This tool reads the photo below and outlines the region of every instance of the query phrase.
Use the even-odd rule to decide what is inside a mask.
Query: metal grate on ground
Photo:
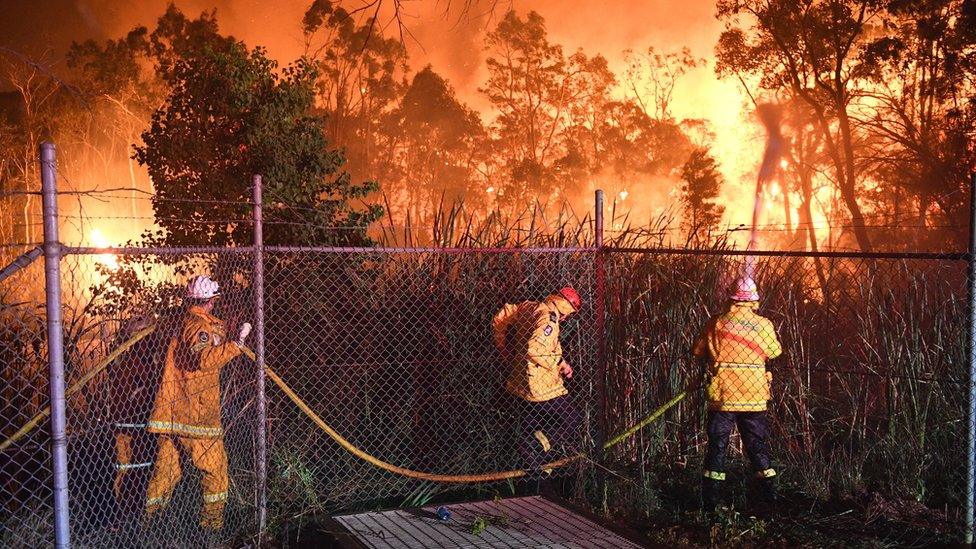
[[[449,548],[571,548],[575,549],[602,548],[639,548],[640,544],[555,502],[540,496],[533,496],[454,504],[448,507],[452,517],[442,522],[436,515],[437,506],[343,515],[334,517],[335,521],[350,534],[351,539],[343,547],[380,549]]]

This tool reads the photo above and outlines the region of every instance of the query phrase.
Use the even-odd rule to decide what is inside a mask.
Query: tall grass
[[[501,387],[507,373],[493,347],[490,320],[501,304],[542,298],[561,284],[574,284],[587,301],[579,328],[564,345],[577,374],[568,386],[584,417],[588,451],[596,441],[598,400],[605,397],[608,433],[628,427],[699,377],[703,366],[690,358],[689,348],[708,318],[724,308],[725,289],[742,266],[723,239],[687,239],[704,253],[606,252],[607,372],[605,396],[597,393],[594,251],[526,253],[518,247],[592,247],[593,217],[564,210],[551,215],[536,209],[508,219],[495,215],[481,221],[456,207],[444,209],[424,236],[408,228],[382,229],[382,244],[399,249],[419,245],[476,248],[467,253],[350,253],[278,252],[265,254],[267,361],[319,415],[365,451],[402,466],[443,473],[472,473],[513,468],[516,464],[510,429],[517,419]],[[784,356],[769,365],[774,374],[771,448],[784,486],[820,498],[878,495],[946,510],[945,520],[956,521],[965,482],[965,272],[963,264],[926,260],[762,258],[758,273],[763,299],[760,312],[774,321],[784,346]],[[348,455],[269,385],[270,500],[274,517],[296,517],[372,504],[385,497],[418,504],[458,487],[433,487],[382,472]],[[694,488],[704,447],[702,394],[696,394],[605,456],[605,464],[588,463],[569,472],[572,494],[615,515],[640,516]],[[117,326],[135,316],[171,311],[181,284],[197,269],[214,271],[231,291],[219,315],[247,320],[250,315],[249,257],[223,254],[202,257],[130,259],[114,274],[78,276],[94,286],[91,303],[72,310],[70,372],[80,372],[122,335]],[[671,219],[663,217],[646,226],[628,227],[626,219],[611,218],[607,244],[621,248],[657,248],[674,243]],[[250,439],[253,425],[248,416],[229,431],[236,494],[246,501],[253,482]],[[101,425],[110,417],[110,377],[105,377],[72,404],[77,429]],[[241,389],[225,419],[247,409],[253,370],[242,364],[223,382]],[[730,470],[744,469],[736,449]],[[476,250],[510,246],[505,254]],[[514,488],[500,485],[486,488],[508,494]],[[74,475],[94,475],[93,470],[75,470]],[[602,478],[607,492],[595,491]]]
[[[846,498],[875,493],[892,500],[909,500],[951,512],[943,518],[952,523],[963,503],[965,468],[961,441],[965,440],[965,265],[958,263],[923,260],[820,259],[826,277],[817,276],[817,265],[810,258],[764,258],[759,267],[759,283],[763,296],[760,312],[774,321],[784,345],[784,356],[768,365],[775,377],[769,413],[774,427],[770,444],[783,483],[821,498]],[[676,392],[701,372],[701,365],[692,361],[688,349],[709,316],[722,310],[726,283],[740,269],[734,255],[612,254],[608,278],[611,403],[616,428],[623,427]],[[703,451],[703,408],[700,395],[684,402],[659,424],[648,429],[612,454],[619,464],[635,468],[641,491],[615,507],[648,505],[659,497],[654,479],[664,470],[697,470]],[[748,469],[740,458],[740,470]]]

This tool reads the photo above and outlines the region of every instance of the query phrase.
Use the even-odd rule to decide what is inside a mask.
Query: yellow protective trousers
[[[203,528],[218,529],[223,528],[223,516],[229,483],[227,460],[223,440],[219,438],[194,438],[163,435],[158,438],[159,446],[155,466],[147,491],[146,513],[148,518],[167,505],[182,475],[180,459],[181,454],[186,455],[190,461],[202,474],[201,484],[203,500],[200,523]]]
[[[117,423],[115,437],[116,461],[115,466],[115,478],[113,484],[113,491],[118,501],[122,501],[128,491],[131,497],[132,482],[127,482],[127,475],[134,470],[147,469],[152,466],[152,462],[148,461],[146,436],[144,432],[145,424],[121,424]]]

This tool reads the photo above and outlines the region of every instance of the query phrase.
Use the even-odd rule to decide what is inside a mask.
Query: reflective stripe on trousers
[[[706,473],[712,473],[708,478],[723,480],[713,475],[720,474],[724,477],[726,458],[729,440],[733,427],[738,428],[746,454],[752,465],[752,469],[764,478],[775,476],[775,470],[771,468],[767,444],[768,430],[768,420],[765,412],[744,412],[712,411],[708,414],[707,432],[708,443],[704,466]]]
[[[223,514],[229,484],[226,455],[222,438],[196,438],[161,435],[159,439],[159,447],[154,470],[147,489],[146,511],[149,515],[167,505],[182,475],[180,453],[188,455],[191,464],[202,473],[201,484],[203,502],[200,520],[202,527],[220,529],[223,524]]]

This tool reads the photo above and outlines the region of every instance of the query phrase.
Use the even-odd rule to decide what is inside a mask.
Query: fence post
[[[262,175],[254,175],[252,179],[254,204],[254,248],[253,257],[255,314],[256,402],[256,500],[259,546],[266,526],[267,504],[266,490],[267,468],[267,441],[266,430],[267,420],[265,386],[265,336],[264,313],[264,277],[262,195]]]
[[[70,547],[67,457],[65,384],[60,271],[61,245],[59,241],[56,180],[56,152],[54,143],[43,142],[40,148],[45,266],[45,283],[51,417],[52,461],[54,509],[55,545],[59,548]]]
[[[607,400],[606,377],[607,376],[605,310],[606,295],[605,288],[604,212],[604,191],[599,189],[595,191],[595,277],[595,325],[597,349],[596,374],[597,410],[596,408],[598,431],[597,429],[596,447],[602,459],[602,447],[607,435]],[[606,507],[606,484],[601,472],[598,481],[604,507]]]
[[[968,288],[969,308],[967,354],[969,370],[969,398],[968,421],[967,474],[965,540],[967,545],[972,544],[974,539],[974,509],[976,494],[976,431],[976,173],[971,174],[970,223],[968,269]]]

